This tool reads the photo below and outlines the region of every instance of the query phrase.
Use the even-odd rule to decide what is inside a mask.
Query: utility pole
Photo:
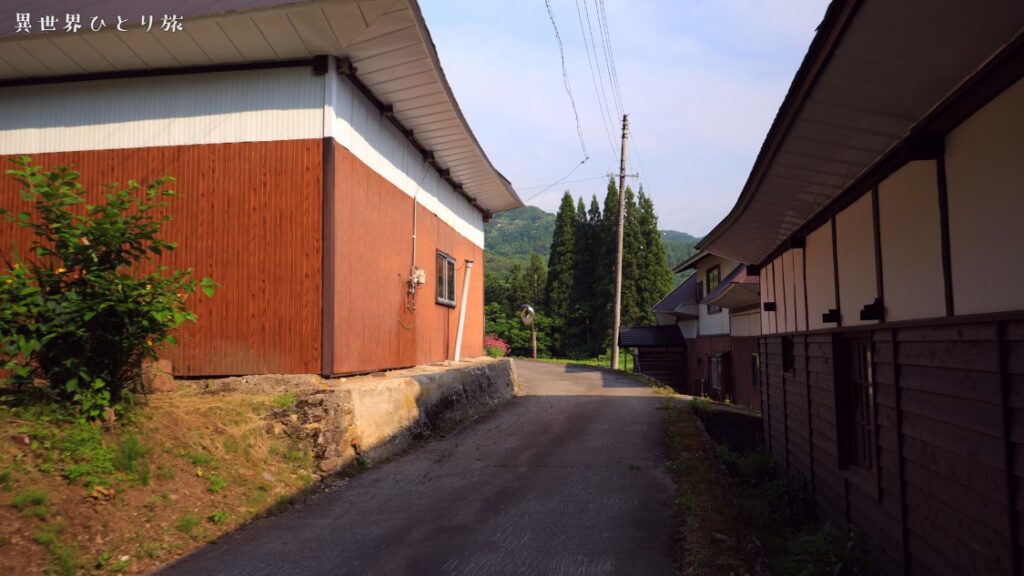
[[[626,161],[628,130],[628,114],[624,114],[623,118],[620,163],[619,184],[619,207],[618,216],[615,282],[614,312],[611,357],[611,369],[619,369],[619,355],[618,338],[621,322],[622,271],[623,257],[625,194]]]

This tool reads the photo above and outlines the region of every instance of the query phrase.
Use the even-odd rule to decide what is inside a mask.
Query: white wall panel
[[[806,240],[806,281],[808,318],[809,330],[836,327],[831,323],[827,324],[822,322],[822,315],[831,309],[836,308],[835,297],[834,264],[831,222],[829,222],[810,233]]]
[[[936,161],[918,161],[909,163],[893,174],[879,185],[879,216],[882,257],[884,301],[887,321],[895,321],[945,316],[945,296],[941,249],[941,238]]]
[[[954,308],[957,315],[1018,310],[1024,309],[1024,268],[1018,263],[1024,242],[1024,227],[1020,224],[1024,209],[1024,80],[1020,80],[967,120],[948,136],[946,146],[946,166]]]
[[[839,275],[840,301],[843,326],[875,324],[876,321],[860,321],[860,311],[865,305],[873,303],[877,294],[872,198],[871,194],[866,194],[836,216],[836,256]]]
[[[791,250],[786,250],[779,259],[782,264],[785,307],[785,327],[787,332],[793,332],[799,330],[797,323],[797,317],[796,282],[794,258],[795,251]]]
[[[790,331],[787,321],[788,315],[788,304],[786,300],[786,293],[785,280],[786,272],[784,268],[783,258],[781,256],[773,260],[771,264],[773,281],[773,294],[776,305],[776,311],[774,315],[775,332],[782,333]]]
[[[759,312],[756,309],[751,311],[738,314],[730,315],[730,325],[731,323],[730,335],[734,337],[740,337],[759,336],[761,333],[761,320]]]
[[[794,298],[794,310],[795,314],[796,330],[800,331],[804,331],[808,330],[807,318],[806,299],[805,300],[806,287],[804,271],[804,263],[805,253],[804,249],[792,249]]]
[[[327,104],[334,116],[333,125],[330,129],[335,139],[355,156],[408,195],[416,198],[418,202],[476,245],[484,247],[484,230],[482,214],[440,177],[435,170],[426,163],[412,145],[348,80],[329,74],[328,81],[336,84],[327,91],[334,94],[335,102]]]
[[[289,68],[106,80],[4,88],[0,92],[0,154],[28,154],[50,152],[320,138],[323,100],[323,79],[314,75],[308,67]]]
[[[677,324],[684,338],[688,340],[695,340],[698,336],[698,320],[682,320],[677,322]]]
[[[698,309],[700,336],[728,334],[730,329],[728,308],[715,313],[708,313],[708,305],[701,304]],[[698,263],[698,280],[703,283],[705,297],[711,291],[707,281],[707,270],[719,266],[719,281],[723,280],[735,268],[736,264],[730,261],[724,261],[717,257],[708,257]]]
[[[762,288],[761,292],[762,302],[775,302],[777,306],[776,291],[776,284],[773,263],[769,263],[761,270]],[[764,320],[763,325],[765,334],[773,334],[778,332],[777,319],[777,312],[771,311],[763,311]]]

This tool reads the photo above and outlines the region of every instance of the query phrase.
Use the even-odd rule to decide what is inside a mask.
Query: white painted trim
[[[333,111],[334,119],[332,130],[333,137],[357,158],[426,208],[478,247],[484,248],[484,230],[482,214],[440,177],[399,130],[387,120],[350,81],[330,73],[327,82],[335,86],[330,90],[336,98],[324,108]]]
[[[317,77],[308,66],[284,68],[104,80],[0,89],[0,155],[309,139],[332,136],[369,167],[433,213],[478,247],[484,248],[483,215],[424,162],[413,146],[349,83],[333,73]]]
[[[104,80],[44,85],[0,88],[0,154],[42,153],[260,141],[296,140],[321,137],[323,97],[322,79],[314,76],[308,67],[287,68]]]

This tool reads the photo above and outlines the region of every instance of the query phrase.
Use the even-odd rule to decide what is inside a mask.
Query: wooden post
[[[611,358],[611,369],[619,369],[619,357],[618,336],[621,324],[621,302],[624,220],[625,201],[624,197],[625,189],[627,140],[628,134],[628,115],[624,114],[623,118],[620,163],[619,186],[619,200],[615,278],[615,290]]]

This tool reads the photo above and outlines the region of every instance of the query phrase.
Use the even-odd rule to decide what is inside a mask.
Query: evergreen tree
[[[603,239],[604,227],[604,222],[600,205],[596,195],[593,195],[587,217],[590,236],[590,245],[587,260],[587,267],[590,272],[591,283],[589,289],[589,297],[587,302],[590,320],[588,325],[586,357],[591,358],[601,355],[605,350],[603,326],[606,304],[606,299],[600,289],[602,277],[607,275],[601,267],[609,262],[607,255],[608,249]]]
[[[525,273],[526,292],[525,297],[525,302],[536,306],[540,306],[544,299],[547,280],[547,270],[541,257],[537,252],[532,252],[530,256],[530,261]]]
[[[557,214],[548,263],[548,271],[546,291],[546,312],[552,321],[552,343],[555,353],[561,355],[565,353],[564,345],[567,341],[565,330],[571,321],[573,279],[574,265],[576,209],[571,195],[567,190],[563,196],[559,210]]]
[[[658,220],[652,200],[646,195],[641,187],[638,195],[639,225],[644,253],[638,286],[639,306],[644,315],[642,323],[649,324],[655,321],[651,308],[667,294],[673,287],[672,273],[668,266],[666,253],[658,226]]]
[[[641,278],[643,274],[644,252],[643,238],[640,227],[639,213],[636,198],[631,188],[627,186],[625,190],[625,210],[623,244],[623,259],[621,305],[621,327],[627,327],[643,324],[646,317],[645,311],[641,308],[640,293]]]
[[[576,207],[574,263],[571,321],[567,331],[571,342],[566,347],[570,357],[587,358],[591,356],[591,337],[594,301],[594,271],[592,259],[592,253],[594,249],[593,231],[585,203],[580,197]]]
[[[609,177],[606,196],[604,200],[602,213],[594,234],[595,246],[592,257],[595,268],[594,295],[594,329],[596,337],[594,345],[601,354],[609,348],[613,319],[615,275],[619,200],[619,195],[614,179]]]
[[[540,304],[535,302],[531,302],[527,299],[531,296],[527,281],[526,274],[519,262],[513,264],[509,272],[506,283],[507,287],[505,292],[507,297],[505,304],[506,311],[512,312],[516,310],[523,304],[532,304],[536,306]]]

